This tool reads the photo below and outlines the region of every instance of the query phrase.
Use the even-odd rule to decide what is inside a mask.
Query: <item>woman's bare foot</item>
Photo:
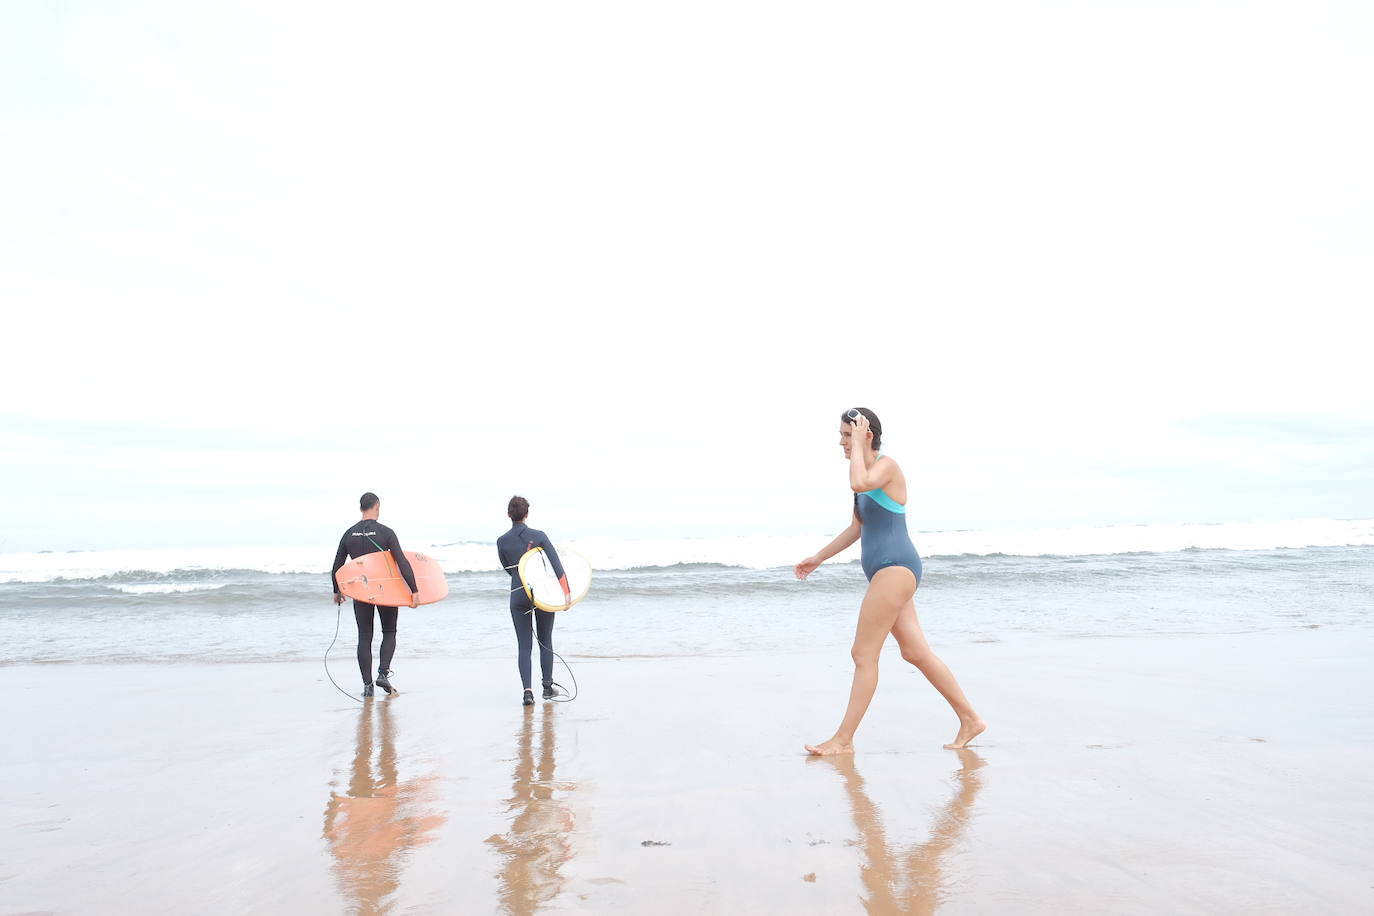
[[[818,745],[805,745],[806,750],[812,755],[819,756],[827,756],[843,754],[851,754],[855,751],[852,743],[843,741],[837,737],[832,738]]]
[[[955,740],[943,746],[948,749],[961,749],[966,747],[971,740],[984,732],[987,726],[985,721],[980,718],[975,718],[967,720],[961,720],[960,728]]]

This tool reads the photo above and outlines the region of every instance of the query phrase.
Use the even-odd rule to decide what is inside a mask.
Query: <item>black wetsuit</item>
[[[555,573],[566,587],[565,572],[556,552],[545,534],[522,523],[517,523],[496,541],[501,564],[511,575],[510,611],[518,640],[518,665],[523,687],[527,690],[531,688],[532,666],[532,630],[536,628],[539,642],[542,681],[545,686],[551,684],[554,659],[552,645],[552,632],[555,616],[553,612],[536,609],[525,592],[517,568],[521,557],[530,549],[536,547],[543,548]]]
[[[330,576],[335,594],[339,594],[339,588],[335,574],[348,559],[389,549],[402,576],[413,594],[418,591],[411,564],[404,554],[394,531],[374,520],[364,519],[345,531],[340,541]],[[355,599],[353,603],[358,632],[357,658],[364,685],[373,683],[371,669],[374,608],[381,621],[382,636],[379,671],[389,671],[395,647],[398,612],[397,608],[370,604]]]

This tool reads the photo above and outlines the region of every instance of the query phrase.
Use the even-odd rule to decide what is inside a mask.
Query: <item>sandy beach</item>
[[[1352,912],[1374,909],[1374,735],[1368,633],[1300,629],[1232,637],[1080,639],[970,645],[944,652],[993,726],[973,751],[942,750],[955,725],[939,697],[892,654],[853,759],[807,759],[801,743],[829,735],[848,686],[843,653],[734,657],[574,660],[583,693],[573,704],[519,708],[511,663],[397,659],[399,695],[358,705],[333,690],[318,663],[9,666],[0,670],[18,740],[3,758],[5,846],[0,866],[0,912],[301,912],[969,913]]]

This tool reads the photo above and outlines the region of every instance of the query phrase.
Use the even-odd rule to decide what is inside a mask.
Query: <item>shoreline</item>
[[[397,658],[399,695],[361,705],[337,694],[314,663],[21,666],[0,669],[21,735],[33,736],[26,754],[0,765],[4,809],[15,824],[0,880],[7,911],[146,909],[158,911],[384,907],[529,912],[546,907],[645,912],[851,911],[863,899],[872,911],[1179,912],[1369,908],[1374,854],[1374,714],[1368,705],[1370,633],[1303,631],[1244,635],[972,644],[939,648],[992,726],[968,755],[942,749],[954,717],[924,680],[885,655],[882,682],[851,759],[809,760],[800,746],[832,730],[848,691],[845,653],[574,662],[583,695],[576,702],[520,709],[513,661]]]

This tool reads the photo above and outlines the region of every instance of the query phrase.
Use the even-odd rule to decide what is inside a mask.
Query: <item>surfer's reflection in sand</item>
[[[493,835],[486,840],[501,854],[501,868],[498,874],[500,907],[502,912],[523,916],[531,914],[558,896],[564,882],[559,870],[572,855],[570,836],[574,823],[572,811],[556,797],[575,788],[572,784],[555,782],[555,758],[559,704],[543,704],[542,712],[537,714],[534,707],[526,708],[521,728],[517,735],[517,752],[512,795],[506,806],[513,816],[510,828],[504,835]],[[534,750],[535,718],[538,714],[540,735],[537,765]]]
[[[978,770],[986,764],[972,749],[957,749],[962,767],[955,772],[955,795],[937,814],[929,841],[906,849],[889,849],[880,811],[865,791],[864,782],[852,756],[812,757],[810,763],[834,766],[843,776],[855,823],[861,834],[860,847],[867,861],[861,868],[861,877],[868,894],[864,904],[868,914],[931,914],[944,902],[942,890],[944,859],[961,839],[972,814],[972,806],[982,783]]]
[[[400,782],[390,701],[365,704],[360,712],[356,749],[345,792],[331,791],[324,816],[324,834],[335,860],[335,870],[342,894],[358,914],[387,913],[393,902],[386,899],[396,891],[409,851],[431,840],[435,830],[445,822],[444,815],[433,813],[434,776]]]

